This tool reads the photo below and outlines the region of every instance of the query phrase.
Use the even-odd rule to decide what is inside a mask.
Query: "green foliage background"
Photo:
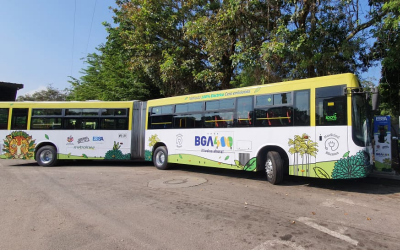
[[[222,1],[188,0],[184,1],[168,0],[116,0],[114,11],[114,23],[104,23],[108,35],[106,43],[98,46],[96,53],[89,54],[85,59],[87,67],[82,70],[83,76],[78,79],[70,77],[71,88],[67,94],[68,100],[143,100],[223,89],[350,72],[359,75],[378,63],[382,63],[382,74],[380,88],[382,114],[400,115],[399,89],[400,76],[399,47],[400,0],[383,1],[375,0],[349,1],[337,0],[286,1],[268,0],[236,0]]]

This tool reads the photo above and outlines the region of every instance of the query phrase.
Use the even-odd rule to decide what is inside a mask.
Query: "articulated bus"
[[[264,171],[269,182],[276,185],[282,181],[284,174],[299,176],[332,179],[346,179],[366,177],[370,171],[372,163],[372,155],[369,107],[366,95],[354,74],[337,75],[248,87],[151,100],[146,102],[138,101],[110,102],[97,101],[75,102],[0,102],[0,136],[3,140],[0,158],[7,159],[35,159],[41,166],[54,166],[58,160],[81,159],[110,160],[141,160],[152,161],[158,169],[165,170],[173,163],[232,169],[246,171]]]

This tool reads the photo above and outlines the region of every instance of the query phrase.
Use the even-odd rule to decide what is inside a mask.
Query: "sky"
[[[96,52],[95,48],[106,41],[107,33],[102,23],[106,21],[113,24],[113,13],[108,6],[116,6],[114,0],[6,0],[0,0],[0,81],[23,84],[24,88],[18,91],[19,96],[36,90],[45,89],[49,84],[61,90],[71,87],[68,81],[68,76],[79,78],[81,69],[86,67],[82,59],[89,53]]]
[[[1,36],[0,43],[0,81],[23,84],[24,88],[18,91],[18,95],[31,94],[35,91],[45,89],[50,83],[54,87],[61,90],[72,87],[68,82],[70,76],[77,78],[81,76],[80,70],[86,67],[82,59],[89,53],[93,53],[99,45],[106,42],[107,33],[101,22],[113,23],[113,12],[108,8],[116,6],[114,0],[4,0],[0,0],[0,32]],[[371,69],[366,73],[362,74],[362,78],[372,78],[376,85],[380,77],[380,66]]]

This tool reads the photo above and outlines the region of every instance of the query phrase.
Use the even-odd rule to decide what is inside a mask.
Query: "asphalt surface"
[[[146,163],[65,162],[62,166],[48,168],[40,167],[32,161],[12,160],[0,160],[0,249],[160,249],[246,249],[253,250],[276,249],[400,249],[400,181],[369,179],[345,181],[322,180],[288,176],[282,185],[274,186],[266,182],[262,174],[188,166],[174,166],[172,170],[161,171]]]

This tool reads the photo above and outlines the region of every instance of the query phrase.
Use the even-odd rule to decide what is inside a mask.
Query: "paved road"
[[[348,181],[326,181],[294,177],[286,179],[282,185],[274,186],[267,183],[260,174],[187,166],[177,166],[172,170],[160,171],[149,165],[134,163],[70,162],[61,167],[43,168],[30,161],[2,160],[0,164],[0,249],[141,249],[241,249],[255,250],[274,249],[400,249],[400,183],[370,180]]]

